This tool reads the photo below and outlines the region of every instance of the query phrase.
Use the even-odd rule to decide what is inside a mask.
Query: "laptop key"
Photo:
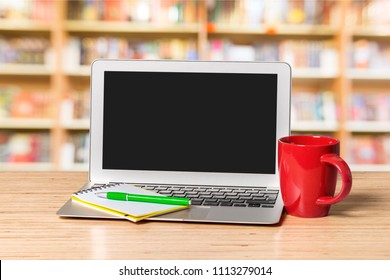
[[[181,194],[185,194],[185,192],[183,191],[174,191],[172,192],[173,196]]]
[[[257,203],[261,203],[268,200],[265,198],[254,198],[249,201],[252,201]]]
[[[255,203],[252,203],[248,204],[248,207],[259,207],[262,205]]]
[[[276,200],[277,196],[277,194],[269,194],[265,195],[269,200]]]
[[[200,193],[199,197],[202,198],[206,199],[210,199],[214,196],[210,195],[201,195]]]
[[[251,194],[258,194],[259,192],[259,190],[247,190],[246,193]]]
[[[172,196],[179,197],[186,197],[186,194],[175,194]]]
[[[197,198],[200,196],[196,194],[194,195],[188,195],[187,193],[186,197],[191,199],[193,198]]]
[[[167,195],[171,195],[172,193],[172,191],[168,190],[164,190],[162,191],[158,191],[159,194]]]
[[[270,205],[264,204],[260,207],[265,208],[274,208],[274,205]]]
[[[220,206],[231,206],[234,204],[230,202],[222,202],[221,201]]]
[[[238,194],[237,196],[235,196],[228,195],[224,198],[229,199],[238,199],[239,198]]]
[[[237,207],[246,207],[247,205],[243,203],[236,203],[232,206]]]
[[[217,206],[220,204],[217,202],[204,202],[203,205],[206,206]]]
[[[214,202],[218,201],[218,200],[214,198],[209,198],[211,199],[205,199],[206,202]]]
[[[211,195],[212,193],[208,191],[204,191],[206,192],[199,192],[199,194],[204,195]]]
[[[190,199],[191,203],[191,205],[201,205],[203,203],[203,199]]]
[[[246,200],[239,199],[235,199],[230,201],[233,203],[244,203],[245,201]]]
[[[185,193],[188,195],[198,195],[198,192],[194,191],[190,191]]]
[[[276,201],[274,200],[264,200],[266,201],[262,201],[261,204],[275,204]]]
[[[240,199],[247,200],[253,198],[250,196],[239,196]]]

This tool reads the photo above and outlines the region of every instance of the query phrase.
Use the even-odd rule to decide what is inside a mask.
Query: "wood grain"
[[[350,196],[343,202],[332,207],[329,217],[306,219],[283,215],[281,223],[274,226],[262,226],[166,222],[148,222],[134,223],[123,220],[108,220],[65,218],[57,217],[56,212],[71,195],[80,188],[87,179],[87,173],[45,172],[1,172],[0,177],[0,259],[143,259],[291,259],[390,259],[390,173],[382,172],[357,172],[353,174],[353,187]]]

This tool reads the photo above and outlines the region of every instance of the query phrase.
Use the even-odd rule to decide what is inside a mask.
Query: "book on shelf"
[[[324,71],[333,72],[338,70],[338,57],[337,50],[333,47],[332,43],[327,41],[305,40],[282,40],[278,42],[264,42],[256,41],[249,45],[245,45],[235,44],[229,40],[225,39],[211,39],[208,43],[209,57],[210,61],[214,59],[233,60],[241,59],[241,55],[242,53],[242,58],[261,61],[284,61],[289,63],[293,68],[303,69],[310,68],[317,68]]]
[[[114,0],[104,0],[103,3],[103,20],[106,21],[126,21],[128,18],[126,12],[125,4],[124,1]]]
[[[31,12],[31,18],[32,20],[43,21],[50,21],[54,20],[55,10],[55,1],[49,0],[25,0],[29,2],[30,2]]]
[[[363,135],[361,136],[353,136],[348,147],[349,151],[348,159],[351,164],[390,164],[390,136],[383,136]]]
[[[60,114],[61,123],[66,124],[70,123],[74,120],[82,120],[89,119],[90,113],[90,98],[89,89],[82,91],[74,91],[70,93],[67,97],[63,99],[61,103]]]
[[[352,49],[351,54],[352,56],[350,60],[352,68],[361,69],[390,69],[390,44],[386,42],[371,41],[366,39],[361,39],[354,41],[351,47]]]
[[[131,39],[111,37],[83,37],[85,38],[72,37],[68,42],[65,53],[67,62],[65,66],[67,70],[75,70],[81,65],[90,65],[95,59],[100,58],[127,59],[181,59],[194,60],[198,58],[197,46],[194,39],[161,39],[151,40]]]
[[[327,71],[331,70],[338,69],[338,60],[337,51],[330,41],[304,40],[282,40],[279,45],[279,60],[288,62],[292,68],[318,68],[323,69]]]
[[[390,15],[382,11],[390,11],[390,2],[387,0],[366,0],[364,1],[352,1],[350,9],[349,21],[353,24],[359,26],[383,26],[390,25]]]
[[[70,20],[103,21],[113,21],[124,22],[164,24],[191,23],[195,23],[198,18],[197,14],[198,4],[198,0],[133,0],[73,0],[68,2],[67,11],[67,18]]]
[[[14,118],[35,119],[45,119],[53,117],[52,106],[52,99],[50,94],[45,92],[30,92],[26,91],[16,86],[0,86],[0,119]]]
[[[50,56],[51,47],[50,46],[50,42],[48,38],[42,37],[19,36],[17,37],[4,37],[0,36],[0,64],[22,64],[45,65],[50,65],[50,61],[47,61]]]
[[[338,122],[338,108],[334,92],[326,91],[322,92],[299,92],[293,93],[292,97],[291,108],[291,120],[296,122],[299,121],[322,121],[332,123]]]
[[[313,25],[320,24],[333,24],[337,17],[335,14],[336,7],[332,1],[295,0],[280,0],[276,1],[260,0],[217,0],[208,2],[208,21],[215,24],[236,25],[243,25],[253,27],[259,26],[263,24],[267,25],[290,24],[309,24]]]
[[[376,93],[369,92],[367,93],[356,93],[356,92],[351,95],[349,110],[350,110],[349,117],[350,121],[386,121],[390,122],[390,92]]]
[[[39,133],[35,133],[15,132],[17,133],[0,132],[0,162],[7,163],[25,163],[50,162],[50,150],[49,133],[45,132]]]
[[[256,49],[252,46],[246,45],[236,45],[232,44],[228,49],[227,60],[238,61],[254,61],[256,57],[255,50]]]
[[[13,20],[27,20],[46,21],[50,21],[54,19],[54,7],[55,1],[49,0],[28,0],[6,1],[1,0],[0,3],[0,19]]]
[[[255,60],[260,61],[278,61],[279,59],[279,44],[276,42],[257,42],[253,45],[256,50],[255,55]]]
[[[66,142],[62,144],[61,151],[61,161],[60,165],[62,170],[67,170],[72,169],[75,164],[88,164],[89,160],[89,132],[79,132],[77,133],[72,133],[68,135]]]

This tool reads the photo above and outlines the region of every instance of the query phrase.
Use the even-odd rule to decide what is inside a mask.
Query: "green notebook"
[[[77,192],[72,195],[72,201],[98,210],[110,213],[114,215],[122,217],[131,221],[136,222],[151,217],[188,208],[188,206],[183,206],[163,204],[128,201],[109,200],[111,199],[102,198],[96,195],[97,193],[106,192],[121,192],[133,194],[163,196],[154,192],[142,189],[133,185],[122,183],[118,183],[116,184],[112,184],[94,187]]]

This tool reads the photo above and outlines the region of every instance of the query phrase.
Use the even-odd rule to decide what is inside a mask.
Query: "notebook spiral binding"
[[[87,189],[79,191],[73,194],[76,195],[83,194],[96,191],[103,190],[114,187],[115,186],[122,184],[123,183],[109,183],[109,184],[94,186],[91,187]]]

